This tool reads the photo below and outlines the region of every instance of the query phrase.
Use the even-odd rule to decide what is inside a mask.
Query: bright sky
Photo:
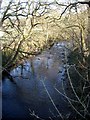
[[[60,3],[61,3],[74,2],[78,0],[56,0]],[[2,0],[3,2],[2,3],[2,7],[7,5],[11,0]],[[53,2],[55,0],[29,0],[31,1],[35,1],[48,2]],[[20,1],[24,2],[28,0],[26,0],[12,0],[17,2]]]
[[[90,1],[88,0],[56,0],[60,3],[65,3],[69,2],[70,4],[70,2],[83,1]],[[3,0],[2,6],[6,6],[11,0]],[[35,1],[48,2],[53,2],[55,0],[32,0],[30,1]],[[18,1],[23,1],[24,2],[28,0],[14,0],[12,0],[17,2]]]
[[[64,3],[62,4],[67,3],[71,3],[69,2],[73,3],[72,2],[82,1],[86,1],[84,0],[56,0],[59,4],[60,3]],[[2,8],[5,7],[4,9],[5,9],[7,5],[8,5],[11,0],[6,0],[2,0],[3,2],[1,6]],[[55,0],[30,0],[31,1],[35,1],[48,2],[54,2]],[[24,2],[29,0],[12,0],[13,1],[18,2],[19,1]],[[60,11],[64,10],[62,8],[62,7],[60,7]],[[53,10],[55,7],[53,4],[52,6]],[[86,0],[87,1],[89,0]],[[1,15],[2,15],[2,14],[1,13]]]
[[[11,0],[6,0],[1,0],[3,1],[1,6],[2,8],[7,6]],[[29,0],[31,1],[35,1],[48,2],[53,2],[55,0]],[[70,0],[56,0],[60,3],[65,3],[69,1],[72,1]],[[13,1],[17,2],[20,1],[24,2],[28,0],[12,0]],[[76,0],[72,0],[74,1]]]
[[[58,2],[65,3],[70,2],[83,1],[90,1],[88,0],[57,0]],[[3,0],[3,3],[4,5],[8,3],[10,0]],[[45,1],[51,2],[55,0],[39,0],[42,2],[47,2]],[[24,2],[28,0],[19,0]],[[40,1],[38,0],[30,0],[33,1]],[[15,1],[20,1],[18,0],[12,0]]]
[[[4,5],[8,3],[9,3],[10,0],[3,0],[3,5]],[[55,0],[53,0],[39,0],[42,2],[51,2]],[[71,1],[69,0],[56,0],[63,3],[64,3],[68,1]],[[24,2],[28,0],[19,0]],[[30,0],[33,1],[40,1],[38,0]],[[12,0],[15,1],[20,1],[18,0]],[[73,1],[74,1],[75,0],[73,0]]]

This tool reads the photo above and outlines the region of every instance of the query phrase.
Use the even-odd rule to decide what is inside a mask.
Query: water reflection
[[[55,44],[50,50],[45,51],[40,55],[38,55],[38,56],[26,61],[13,70],[12,70],[10,74],[12,75],[16,84],[14,84],[8,79],[6,77],[2,84],[3,88],[3,117],[8,118],[21,118],[28,119],[30,118],[29,109],[29,108],[37,113],[40,117],[45,118],[52,116],[52,112],[54,116],[57,116],[58,114],[49,97],[42,83],[42,82],[45,84],[46,88],[48,91],[55,104],[59,111],[63,114],[69,113],[66,100],[59,94],[58,95],[57,91],[53,88],[56,87],[61,91],[62,91],[61,81],[63,80],[64,76],[65,69],[64,69],[62,61],[64,53],[65,48],[63,47],[67,44],[62,42],[62,43]]]

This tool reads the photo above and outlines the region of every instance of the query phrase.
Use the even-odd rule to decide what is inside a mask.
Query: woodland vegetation
[[[3,8],[2,4],[3,0],[0,4],[0,12],[1,16],[0,21],[0,28],[3,32],[2,31],[3,35],[0,39],[1,43],[0,50],[2,53],[2,71],[8,71],[8,70],[24,61],[24,60],[36,55],[40,54],[43,50],[48,49],[52,47],[54,43],[61,41],[65,41],[72,42],[73,46],[74,47],[69,50],[71,51],[69,56],[67,57],[66,55],[66,61],[68,61],[66,65],[66,72],[68,79],[69,83],[68,83],[75,96],[74,100],[69,99],[69,96],[65,93],[69,102],[70,103],[72,108],[76,111],[77,115],[77,119],[88,119],[89,116],[90,118],[90,1],[86,1],[80,2],[77,1],[72,3],[60,3],[60,2],[56,0],[52,2],[37,1],[29,0],[25,0],[25,2],[22,2],[18,0],[15,2],[12,0],[5,6]],[[80,106],[79,108],[78,110],[78,106]]]

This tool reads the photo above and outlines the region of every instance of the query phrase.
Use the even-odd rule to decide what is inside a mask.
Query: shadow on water
[[[65,68],[63,67],[65,63],[61,62],[64,58],[64,49],[65,51],[64,45],[68,44],[63,42],[61,43],[55,44],[51,49],[43,52],[42,54],[35,57],[31,59],[26,61],[22,64],[17,67],[10,72],[11,76],[13,76],[13,79],[16,84],[12,84],[14,83],[10,81],[8,77],[4,78],[3,82],[2,83],[2,89],[3,91],[2,96],[3,102],[2,107],[3,119],[31,119],[31,114],[30,116],[31,111],[40,117],[43,118],[55,117],[58,116],[58,113],[56,109],[54,108],[56,107],[61,114],[65,116],[65,115],[70,114],[70,109],[65,98],[59,94],[58,93],[55,89],[56,88],[63,93],[62,86],[61,84],[63,79],[64,79]],[[52,99],[55,105],[56,106],[53,105],[52,101]],[[47,93],[48,90],[49,96]],[[43,84],[44,82],[44,86]],[[47,88],[47,92],[46,90]],[[51,100],[50,98],[51,96]]]

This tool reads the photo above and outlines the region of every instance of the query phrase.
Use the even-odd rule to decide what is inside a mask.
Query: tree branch
[[[71,3],[65,7],[64,11],[62,12],[60,18],[62,17],[62,16],[70,6],[72,8],[79,4],[81,4],[85,5],[85,4],[89,6],[90,8],[90,1],[88,2],[84,1],[86,2],[82,2],[78,1],[80,2]],[[59,5],[59,4],[58,3],[58,5]]]

